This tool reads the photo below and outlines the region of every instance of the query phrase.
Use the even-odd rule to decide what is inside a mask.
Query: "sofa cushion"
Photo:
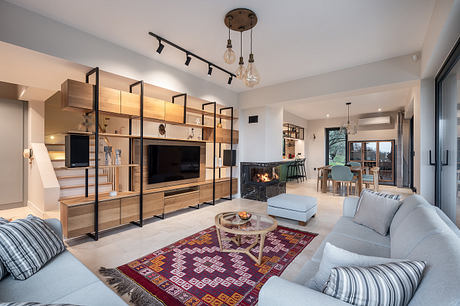
[[[291,210],[301,212],[305,212],[317,206],[317,199],[313,197],[300,195],[290,194],[281,194],[274,197],[269,198],[267,201],[268,206],[274,207]]]
[[[65,251],[57,256],[45,265],[40,271],[24,281],[15,280],[11,275],[0,282],[0,301],[32,301],[44,303],[51,303],[66,295],[90,284],[100,280],[81,263],[68,251]]]
[[[54,301],[53,300],[53,304],[57,304],[70,303],[79,305],[92,306],[108,305],[113,306],[125,306],[128,304],[110,289],[102,282],[98,281],[90,284],[73,292]]]
[[[63,242],[48,226],[43,220],[30,214],[26,219],[20,219],[4,224],[0,226],[0,256],[1,260],[11,274],[17,279],[24,280],[36,273],[39,269],[55,256],[65,250]]]
[[[299,284],[304,285],[308,283],[315,275],[318,272],[320,263],[316,261],[315,261],[310,260],[305,263],[300,271],[294,281]]]
[[[374,193],[364,190],[361,195],[358,205],[358,208],[353,220],[355,222],[371,228],[381,235],[386,236],[390,225],[393,218],[400,205],[399,196],[398,199],[394,199],[393,195]]]
[[[390,236],[383,236],[371,229],[362,225],[355,223],[351,217],[341,217],[335,225],[332,231],[351,238],[359,240],[386,247],[390,248]]]
[[[407,217],[403,221],[396,229],[391,236],[391,257],[396,258],[406,258],[408,255],[422,240],[431,235],[447,231],[452,232],[447,226],[438,216],[432,207],[420,206],[411,211]]]
[[[430,207],[434,207],[428,203],[422,196],[418,195],[412,195],[403,200],[401,205],[397,212],[395,214],[391,223],[390,228],[390,238],[396,229],[403,221],[409,214],[411,211],[420,206]]]
[[[390,257],[390,248],[371,243],[361,240],[349,237],[336,232],[332,232],[328,235],[327,235],[316,252],[312,258],[313,261],[320,262],[323,254],[323,252],[326,242],[330,242],[332,244],[338,247],[354,253],[357,253],[362,255],[382,257]]]
[[[361,267],[353,266],[332,268],[330,276],[326,286],[323,292],[326,294],[351,304],[361,306],[375,305],[384,306],[404,306],[408,304],[417,289],[423,274],[426,264],[424,261],[404,261],[404,262],[380,264],[368,267]]]
[[[426,238],[413,249],[407,257],[409,260],[423,260],[427,261],[427,266],[423,280],[411,302],[411,305],[459,305],[460,297],[460,288],[459,284],[460,268],[460,240],[451,231],[433,235]]]
[[[337,247],[329,243],[326,243],[318,271],[315,275],[306,285],[310,288],[319,291],[323,290],[330,275],[332,268],[346,266],[362,266],[362,267],[398,261],[396,259],[383,257],[367,256],[348,251]]]
[[[434,207],[435,210],[438,215],[449,228],[459,237],[460,237],[460,230],[457,226],[457,225],[453,223],[449,217],[440,209],[438,207]]]

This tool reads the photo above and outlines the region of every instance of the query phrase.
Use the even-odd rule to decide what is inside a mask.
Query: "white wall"
[[[290,123],[304,128],[304,136],[306,135],[307,131],[307,120],[303,118],[289,112],[285,111],[283,113],[283,122],[286,123]],[[301,156],[305,156],[307,143],[305,140],[295,140],[295,154],[297,155],[300,153]]]
[[[268,106],[241,110],[239,121],[240,131],[240,161],[248,162],[253,161],[261,162],[266,161],[277,161],[282,160],[282,135],[283,113],[283,108],[280,106]],[[258,123],[248,124],[248,116],[258,115]]]
[[[249,108],[264,105],[269,105],[283,102],[300,100],[305,99],[338,93],[351,91],[411,81],[418,80],[420,71],[420,61],[414,62],[411,55],[402,56],[367,64],[292,81],[275,85],[259,88],[241,93],[239,101],[241,108]]]
[[[431,149],[433,161],[435,157],[435,135],[434,131],[435,127],[434,118],[435,105],[434,92],[434,78],[422,79],[420,85],[420,91],[415,93],[414,108],[414,149],[415,153],[414,160],[414,184],[417,189],[417,192],[424,196],[430,203],[434,203],[435,171],[434,166],[430,166],[429,161],[429,152]]]
[[[309,178],[316,178],[317,173],[315,169],[325,165],[325,150],[326,138],[325,129],[328,128],[339,127],[345,123],[346,123],[347,118],[335,118],[315,120],[308,120],[308,131],[305,135],[306,147],[306,155],[308,160],[307,167],[307,174]],[[397,140],[397,130],[395,125],[392,129],[370,130],[360,130],[354,135],[349,135],[348,139],[349,141],[358,140]],[[353,121],[357,119],[356,117],[349,118]]]
[[[238,106],[238,95],[229,89],[212,83],[194,76],[190,74],[134,52],[63,24],[54,21],[37,14],[4,1],[0,1],[0,40],[9,43],[91,67],[99,67],[103,70],[135,79],[143,79],[145,82],[176,91],[185,92],[193,96],[210,100],[214,100],[221,104]]]

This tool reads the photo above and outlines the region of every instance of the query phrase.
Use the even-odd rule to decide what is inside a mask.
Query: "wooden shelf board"
[[[90,195],[87,197],[81,196],[77,197],[67,198],[60,201],[61,204],[68,206],[76,206],[94,203],[94,195]],[[117,196],[112,197],[109,193],[100,193],[99,196],[99,202],[107,201],[117,199],[136,196],[140,194],[137,192],[118,192]]]
[[[207,180],[191,183],[181,184],[156,188],[148,189],[144,190],[144,194],[154,193],[159,192],[168,191],[176,189],[180,189],[185,188],[199,186],[207,184],[212,183],[212,178],[211,180]],[[219,182],[229,181],[230,178],[219,178],[221,179],[216,178],[216,183]]]
[[[136,167],[140,165],[138,164],[122,164],[120,165],[99,165],[99,169],[108,168],[113,168],[130,167]],[[91,166],[87,167],[70,167],[72,168],[64,167],[57,167],[53,169],[57,170],[75,170],[88,169],[92,169],[96,167],[94,166]]]
[[[143,193],[144,195],[153,193],[162,192],[191,187],[194,187],[212,183],[212,180],[206,180],[204,181],[175,185],[157,188],[144,190]],[[81,196],[75,197],[71,197],[60,200],[60,203],[68,207],[72,206],[76,206],[94,203],[94,195],[90,195],[87,197]],[[109,193],[99,193],[99,202],[107,201],[115,199],[127,198],[128,197],[138,196],[140,192],[134,191],[127,192],[118,192],[117,196],[111,197]],[[215,179],[216,183],[221,182],[229,182],[230,178],[225,178]],[[234,177],[233,179],[238,179]]]
[[[187,106],[187,111],[188,113],[197,114],[213,117],[214,115],[214,113],[209,111],[199,109],[188,107]],[[216,113],[216,118],[231,120],[231,116],[229,115],[224,114]],[[234,116],[233,119],[235,120],[239,119],[238,118]]]
[[[205,143],[208,142],[204,140],[190,139],[170,138],[161,137],[149,136],[145,136],[142,138],[147,139],[158,140],[177,141],[182,141],[197,142],[201,142]],[[107,133],[100,133],[101,136],[111,137],[130,138],[140,138],[140,136],[136,135],[119,134]]]

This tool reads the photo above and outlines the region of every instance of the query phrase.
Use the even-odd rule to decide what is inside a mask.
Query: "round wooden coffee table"
[[[253,213],[250,219],[245,221],[240,219],[237,212],[227,212],[216,215],[215,222],[220,249],[221,252],[231,252],[244,253],[247,255],[258,264],[261,264],[265,239],[267,233],[276,229],[278,224],[275,219],[267,215]],[[252,244],[245,248],[239,248],[241,245],[241,236],[256,236],[255,240]],[[221,241],[230,241],[234,243],[236,247],[235,249],[224,249]],[[260,244],[258,257],[255,256],[249,251],[259,243]],[[234,237],[229,238],[221,234],[223,232],[235,235]]]

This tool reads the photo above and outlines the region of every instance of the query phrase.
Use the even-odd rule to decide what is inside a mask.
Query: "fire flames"
[[[257,182],[270,182],[271,180],[278,179],[278,175],[275,173],[274,172],[272,177],[270,177],[269,173],[265,172],[267,173],[260,173],[256,174],[256,178]]]

